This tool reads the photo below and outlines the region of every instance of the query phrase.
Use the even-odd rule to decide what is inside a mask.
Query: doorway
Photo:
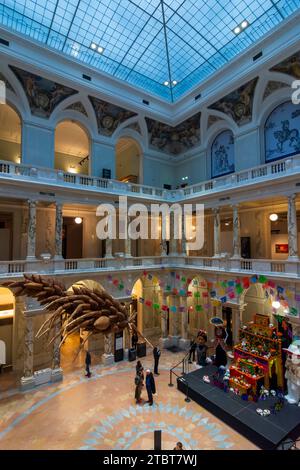
[[[6,213],[0,213],[0,261],[7,261],[12,259],[13,239],[13,218],[12,214]]]
[[[79,217],[64,217],[63,220],[62,248],[62,255],[64,259],[75,259],[82,258],[82,253],[83,231],[83,220]],[[76,222],[76,219],[80,219],[82,221],[80,223]]]

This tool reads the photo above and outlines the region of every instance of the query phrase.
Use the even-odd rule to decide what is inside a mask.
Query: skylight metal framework
[[[207,78],[231,60],[239,53],[255,43],[271,30],[300,8],[300,0],[112,0],[1,0],[0,5],[0,24],[40,42],[50,48],[70,56],[91,66],[170,102],[179,100],[184,94]],[[244,20],[248,20],[249,26],[238,35],[234,34],[234,28]],[[104,48],[102,55],[90,48],[92,42]],[[177,81],[175,87],[171,81]],[[163,85],[168,80],[169,86]]]

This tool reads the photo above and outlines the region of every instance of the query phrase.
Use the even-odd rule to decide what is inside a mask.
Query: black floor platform
[[[177,378],[177,386],[180,391],[186,394],[188,382],[188,394],[190,398],[202,406],[262,449],[276,449],[288,437],[294,439],[298,438],[300,434],[300,407],[294,405],[290,405],[285,401],[283,409],[276,414],[272,414],[267,417],[260,416],[256,411],[257,408],[268,409],[271,405],[275,403],[276,399],[272,398],[265,400],[260,400],[256,403],[249,401],[245,401],[231,392],[227,393],[212,384],[208,384],[203,381],[203,376],[207,375],[211,378],[212,374],[216,371],[216,367],[210,365],[185,375],[181,378]]]

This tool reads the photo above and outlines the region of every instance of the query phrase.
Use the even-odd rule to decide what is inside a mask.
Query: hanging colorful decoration
[[[171,312],[176,313],[177,309],[176,306],[171,306],[170,309]]]
[[[203,309],[202,305],[199,304],[195,306],[196,311],[199,312],[203,311]]]

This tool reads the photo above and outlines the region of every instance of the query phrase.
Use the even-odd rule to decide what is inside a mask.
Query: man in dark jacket
[[[91,361],[91,355],[88,350],[86,353],[85,363],[86,367],[86,377],[90,377],[91,375],[90,369]]]
[[[189,356],[188,360],[190,364],[193,362],[195,362],[195,353],[197,345],[196,341],[195,340],[191,340],[189,352]]]
[[[135,349],[137,348],[138,338],[139,340],[138,335],[134,330],[132,337],[131,342],[132,340],[132,348]]]
[[[161,352],[158,346],[156,346],[153,348],[154,364],[154,374],[156,375],[160,375],[158,371],[159,357],[160,359]]]
[[[148,400],[149,406],[152,406],[153,404],[153,394],[157,393],[156,392],[155,382],[154,377],[150,370],[148,369],[146,372],[146,388],[148,396]]]

